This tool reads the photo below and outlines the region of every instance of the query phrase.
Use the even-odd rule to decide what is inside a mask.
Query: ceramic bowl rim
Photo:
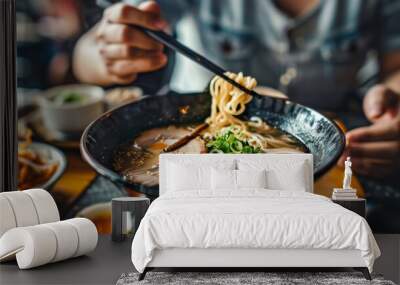
[[[121,175],[114,171],[108,168],[103,166],[100,162],[91,155],[85,143],[88,137],[88,133],[92,126],[101,120],[117,110],[128,107],[129,105],[137,103],[143,100],[147,100],[156,97],[151,95],[147,95],[140,98],[136,101],[120,106],[114,108],[104,113],[99,117],[88,125],[83,132],[80,141],[80,151],[83,158],[97,173],[108,178],[114,182],[121,183],[126,186],[132,188],[132,187],[136,188],[144,185],[129,182],[124,179]],[[342,154],[344,150],[346,142],[344,133],[337,123],[319,112],[311,108],[295,102],[278,98],[268,97],[274,101],[285,101],[286,104],[294,104],[309,110],[317,113],[330,122],[334,127],[337,131],[340,136],[340,140],[341,142],[338,150],[331,161],[319,169],[318,171],[314,172],[314,179],[318,178],[324,174],[335,164]],[[184,95],[197,95],[201,92],[195,92],[193,93],[181,93]],[[178,95],[163,95],[166,96],[180,96]]]

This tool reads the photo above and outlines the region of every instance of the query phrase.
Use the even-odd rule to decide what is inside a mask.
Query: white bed
[[[160,156],[160,197],[153,202],[141,223],[132,243],[132,261],[137,270],[143,274],[139,277],[143,279],[146,271],[155,267],[303,267],[352,267],[361,269],[368,279],[375,260],[381,254],[365,219],[319,195],[312,194],[313,188],[312,156],[308,154],[263,154],[241,155],[185,155],[165,154]],[[233,161],[234,169],[258,169],[263,166],[270,173],[284,173],[267,177],[274,189],[262,188],[247,188],[218,190],[205,188],[203,184],[207,174],[199,172],[193,179],[193,188],[175,190],[182,186],[169,180],[186,180],[192,168],[209,166],[216,167]],[[177,165],[184,166],[177,175],[170,171]],[[293,170],[300,165],[304,168],[301,176]],[[257,173],[249,179],[256,180]],[[280,187],[296,189],[276,189]]]

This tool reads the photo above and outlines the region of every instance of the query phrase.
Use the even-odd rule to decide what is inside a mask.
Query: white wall
[[[400,284],[400,234],[374,234],[375,237],[381,251],[381,257],[376,260],[374,267],[374,273],[383,274],[386,279],[391,280],[397,284]]]

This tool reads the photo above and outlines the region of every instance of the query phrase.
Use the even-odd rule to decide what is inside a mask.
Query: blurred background
[[[82,160],[79,150],[79,138],[83,128],[90,122],[106,110],[104,102],[98,103],[89,110],[90,116],[86,118],[80,118],[76,123],[75,129],[63,131],[67,126],[63,126],[51,124],[56,113],[60,113],[64,110],[51,110],[43,111],[45,103],[41,102],[45,96],[45,91],[58,86],[69,86],[79,83],[72,73],[72,56],[74,47],[79,37],[101,18],[102,10],[97,6],[95,1],[57,0],[25,0],[16,2],[17,6],[17,68],[18,104],[19,166],[19,189],[26,189],[40,187],[49,190],[55,198],[59,208],[64,218],[82,215],[93,219],[101,232],[110,232],[110,207],[109,202],[112,197],[126,196],[124,189],[116,186],[107,180],[97,179],[94,171]],[[79,100],[73,96],[84,91],[96,95],[103,101],[104,90],[100,87],[86,87],[78,85],[73,85],[79,89],[68,88],[55,91],[65,97],[61,100]],[[132,93],[134,97],[141,94],[140,89],[135,89]],[[60,119],[68,121],[70,114]]]
[[[74,44],[85,28],[85,24],[82,12],[85,8],[83,5],[87,1],[64,0],[50,1],[36,0],[28,1],[17,1],[17,27],[18,49],[18,58],[17,62],[18,70],[18,87],[30,89],[45,89],[52,86],[74,82],[74,80],[71,69],[71,57]]]
[[[154,94],[165,88],[169,88],[167,83],[172,75],[171,70],[176,62],[182,59],[171,54],[168,66],[161,72],[156,72],[140,76],[132,85],[103,87],[82,85],[73,74],[72,61],[73,50],[79,38],[93,26],[102,17],[103,9],[93,0],[25,0],[17,2],[17,52],[19,167],[19,190],[41,187],[47,189],[55,198],[63,217],[84,216],[93,220],[100,232],[110,232],[110,201],[113,197],[141,195],[133,189],[127,189],[110,181],[99,175],[82,159],[79,148],[79,140],[83,130],[88,124],[108,109],[137,100],[145,94]],[[399,216],[400,191],[397,187],[374,181],[365,177],[357,176],[352,183],[368,200],[368,219],[373,229],[378,232],[399,232],[399,224],[395,221]],[[360,94],[353,94],[348,108],[342,112],[325,112],[345,129],[367,124],[365,118],[362,114]],[[335,167],[316,182],[316,193],[329,196],[333,188],[342,186],[343,170],[339,167]],[[188,16],[174,29],[191,38],[191,23],[193,18]],[[284,92],[289,92],[284,79],[274,86]],[[372,58],[366,68],[372,75],[377,66]],[[70,101],[80,106],[75,111],[62,105]],[[82,93],[90,97],[90,104],[78,104],[84,100]],[[48,102],[49,98],[60,104],[58,108],[51,107]],[[284,68],[283,75],[289,69]],[[373,79],[368,86],[374,84]],[[176,76],[180,74],[178,69]]]

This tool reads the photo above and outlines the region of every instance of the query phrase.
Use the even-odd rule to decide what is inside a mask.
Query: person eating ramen
[[[79,81],[107,86],[135,84],[144,73],[152,73],[161,69],[163,73],[171,73],[171,69],[166,67],[169,61],[173,66],[170,88],[183,92],[203,90],[213,75],[201,67],[180,56],[174,58],[162,45],[135,27],[141,26],[154,30],[162,30],[174,33],[180,41],[219,64],[226,70],[236,72],[240,71],[257,79],[258,84],[279,89],[293,101],[321,110],[341,113],[359,109],[370,123],[363,126],[354,124],[346,134],[347,146],[338,163],[342,167],[347,156],[351,156],[353,171],[360,176],[368,178],[365,183],[370,184],[375,196],[396,197],[400,200],[400,182],[397,176],[400,172],[400,25],[398,20],[400,16],[400,1],[347,0],[213,0],[108,1],[102,0],[97,3],[105,8],[102,18],[78,41],[74,53],[74,71]],[[362,84],[365,80],[373,82],[366,89]]]

